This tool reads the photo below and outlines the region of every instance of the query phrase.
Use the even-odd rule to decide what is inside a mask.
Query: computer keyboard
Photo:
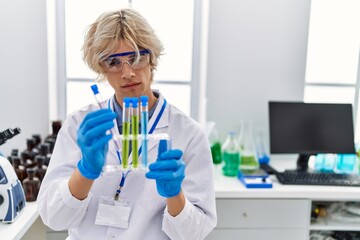
[[[276,173],[276,176],[280,183],[284,184],[295,185],[324,185],[341,186],[345,186],[360,187],[360,176],[353,174],[347,174],[325,173],[320,173],[310,172],[298,171],[286,170],[288,171],[280,172]]]

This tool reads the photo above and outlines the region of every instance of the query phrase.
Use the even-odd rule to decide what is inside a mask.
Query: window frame
[[[360,42],[359,44],[358,63],[357,72],[357,76],[355,80],[355,83],[337,83],[315,82],[307,82],[307,81],[306,77],[304,81],[305,82],[304,87],[304,101],[305,99],[305,93],[306,87],[340,87],[338,88],[345,87],[350,87],[354,88],[355,92],[354,95],[354,99],[352,103],[353,109],[353,120],[355,135],[354,133],[355,137],[354,141],[356,142],[360,141],[360,121],[358,125],[358,122],[360,119],[358,115],[360,114],[359,104],[360,84]],[[309,57],[309,47],[308,50],[307,54]],[[308,24],[311,24],[311,19],[310,17],[310,23]],[[310,39],[310,34],[308,40],[309,41]]]
[[[208,0],[198,0],[193,2],[194,6],[193,45],[191,72],[190,81],[158,80],[154,79],[154,83],[168,85],[185,85],[190,87],[190,117],[198,121],[203,124],[206,118],[205,113],[201,111],[201,103],[205,97],[204,91],[206,80],[206,67],[207,63],[206,59],[207,43],[207,12]],[[68,82],[93,82],[93,79],[85,78],[68,78],[66,72],[66,56],[65,5],[65,0],[58,0],[55,4],[55,25],[56,29],[55,33],[56,37],[56,77],[55,84],[57,97],[55,102],[56,108],[55,114],[57,119],[65,119],[67,115],[66,109],[67,103],[67,97],[66,86]],[[131,0],[129,0],[129,7],[131,7]]]

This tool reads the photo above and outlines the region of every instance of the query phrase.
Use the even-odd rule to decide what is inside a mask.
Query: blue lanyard
[[[164,112],[167,102],[164,98],[164,102],[154,122],[154,123],[149,131],[149,134],[152,134],[154,131]],[[125,172],[127,173],[122,172],[122,177],[118,188],[115,195],[115,200],[117,200],[121,192],[122,187],[124,186],[127,175],[131,172],[129,171]],[[139,156],[141,153],[142,149],[141,146],[138,152]],[[110,99],[108,103],[108,107],[110,110]]]

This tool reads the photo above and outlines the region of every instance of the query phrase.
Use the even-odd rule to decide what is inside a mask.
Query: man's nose
[[[135,72],[134,71],[131,67],[129,63],[127,61],[123,63],[122,70],[122,77],[125,78],[129,78],[133,76],[135,76]]]

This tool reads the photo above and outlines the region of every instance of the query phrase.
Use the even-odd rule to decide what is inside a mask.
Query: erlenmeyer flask
[[[253,134],[252,126],[252,122],[250,121],[243,121],[242,124],[240,136],[240,142],[241,150],[240,148],[241,155],[240,166],[240,170],[244,173],[248,173],[253,171],[259,168],[259,164],[256,152],[256,149]]]

